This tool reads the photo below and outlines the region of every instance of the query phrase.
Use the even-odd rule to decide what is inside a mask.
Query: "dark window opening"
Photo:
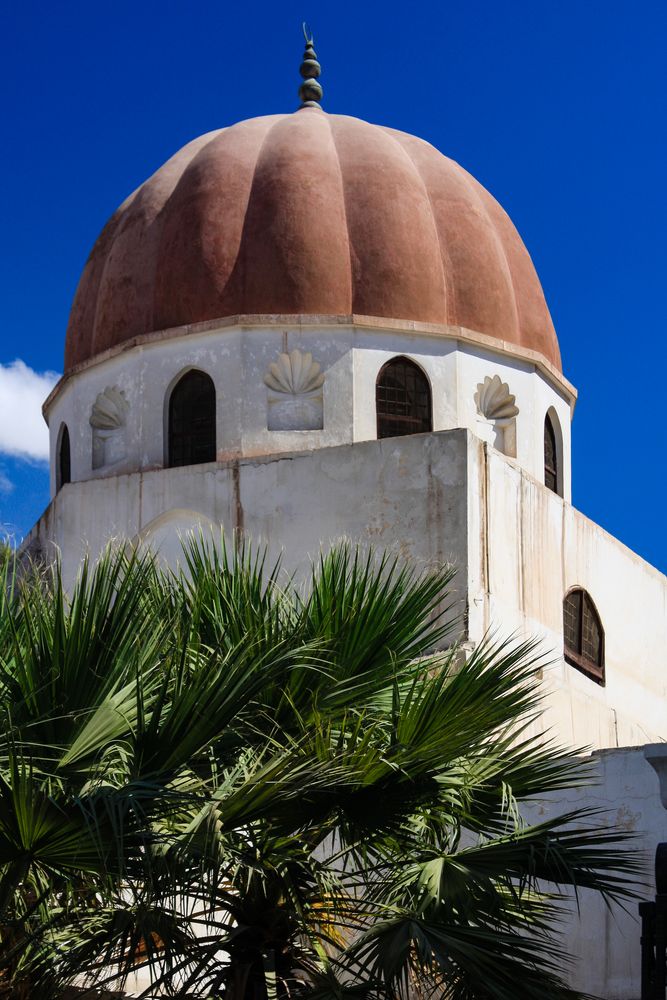
[[[548,414],[545,418],[544,429],[544,477],[545,485],[554,492],[559,493],[558,484],[558,463],[556,437],[555,430],[551,419]]]
[[[175,467],[205,463],[215,461],[216,455],[216,413],[215,388],[209,376],[199,371],[190,371],[184,375],[173,389],[169,402],[168,425],[168,466]]]
[[[588,593],[582,589],[574,589],[567,594],[563,603],[564,651],[566,660],[599,683],[604,684],[604,633],[598,613]]]
[[[390,361],[382,367],[378,375],[376,385],[377,437],[382,438],[428,432],[432,430],[432,411],[430,386],[426,377],[419,367],[407,358],[399,357]]]
[[[63,425],[60,434],[57,459],[56,488],[58,490],[66,484],[71,482],[71,459],[70,438],[67,426]]]

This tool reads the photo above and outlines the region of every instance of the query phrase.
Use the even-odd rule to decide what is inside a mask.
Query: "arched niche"
[[[213,462],[216,458],[216,395],[214,383],[209,375],[199,369],[191,368],[178,376],[167,392],[165,412],[166,421],[165,466],[178,467]]]
[[[184,565],[183,544],[187,542],[188,537],[203,534],[205,538],[219,539],[221,528],[213,520],[203,513],[188,508],[175,508],[164,512],[154,518],[132,538],[129,544],[132,548],[149,550],[162,562],[173,568]]]
[[[71,448],[69,431],[66,423],[62,423],[59,429],[56,448],[56,491],[58,491],[65,485],[71,482]]]
[[[564,494],[563,473],[563,437],[559,418],[554,408],[550,407],[544,417],[544,482],[546,486],[562,498]]]
[[[421,367],[406,356],[397,356],[384,364],[378,374],[376,381],[376,414],[378,439],[432,431],[432,395],[429,379]]]

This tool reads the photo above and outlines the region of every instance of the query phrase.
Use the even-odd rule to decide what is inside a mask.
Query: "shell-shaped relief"
[[[268,388],[276,392],[294,395],[300,395],[312,392],[323,385],[325,378],[318,363],[314,361],[311,353],[295,349],[288,353],[281,353],[277,361],[270,364],[269,370],[264,377],[264,382]]]
[[[90,418],[90,423],[92,427],[102,430],[113,430],[125,426],[127,413],[129,406],[124,393],[117,386],[107,387],[97,396],[92,408]]]
[[[513,418],[520,412],[515,403],[515,396],[510,393],[508,384],[502,381],[497,374],[492,377],[487,376],[484,381],[478,384],[474,398],[479,413],[484,417],[490,420],[500,420]]]
[[[92,468],[97,469],[115,465],[126,457],[125,427],[129,404],[123,391],[116,386],[107,386],[96,398],[91,410],[89,421],[92,428]]]

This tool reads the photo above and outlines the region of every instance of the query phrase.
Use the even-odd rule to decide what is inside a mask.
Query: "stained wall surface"
[[[633,837],[633,847],[644,869],[644,884],[639,890],[638,898],[623,904],[614,903],[609,906],[594,892],[580,889],[577,901],[562,905],[566,913],[562,927],[563,935],[556,943],[571,960],[565,975],[569,984],[581,992],[608,1000],[640,1000],[641,975],[640,952],[641,925],[638,913],[639,901],[653,899],[655,891],[652,869],[657,843],[667,840],[667,813],[660,803],[658,778],[645,759],[642,748],[625,748],[595,752],[587,762],[594,784],[534,801],[522,811],[527,822],[538,822],[579,808],[592,806],[600,810],[599,822],[609,824]],[[138,995],[150,985],[147,973],[139,972],[128,983],[129,995]]]
[[[570,497],[570,419],[574,396],[560,375],[540,367],[536,358],[514,354],[483,338],[468,342],[456,327],[437,334],[397,327],[322,323],[305,327],[271,325],[217,327],[148,341],[96,359],[94,363],[66,377],[46,406],[51,442],[52,496],[57,491],[57,456],[61,426],[67,425],[71,444],[71,472],[73,481],[115,477],[120,474],[161,468],[166,464],[168,399],[175,384],[190,369],[199,369],[211,377],[215,388],[217,457],[219,461],[316,449],[377,438],[375,390],[379,370],[390,359],[406,355],[422,369],[431,388],[434,431],[466,427],[481,438],[515,456],[519,464],[538,479],[543,475],[545,414],[552,413],[562,436],[562,495]],[[295,351],[318,367],[324,382],[316,391],[283,395],[271,391],[263,380],[282,353]],[[122,392],[126,405],[120,426],[110,432],[114,439],[108,462],[96,465],[94,459],[96,429],[90,423],[101,393]],[[512,448],[505,448],[505,430],[494,419],[484,419],[475,400],[479,385],[495,377],[516,400],[517,416],[511,422]],[[295,421],[271,419],[282,410],[304,404],[311,409],[319,405],[320,420]]]
[[[592,807],[601,810],[599,820],[633,837],[631,847],[644,867],[643,886],[637,887],[640,898],[608,907],[598,895],[589,890],[580,890],[578,903],[567,906],[571,916],[565,923],[564,952],[573,959],[569,975],[570,983],[584,993],[610,1000],[639,1000],[641,993],[640,937],[641,927],[638,912],[638,901],[653,899],[655,895],[653,868],[657,843],[667,840],[667,814],[660,801],[658,777],[646,760],[642,748],[624,748],[598,751],[591,756],[590,763],[594,785],[576,790],[570,790],[535,803],[525,817],[531,822],[567,812],[573,808]]]
[[[562,744],[599,750],[600,787],[536,806],[537,816],[554,809],[565,810],[574,799],[611,809],[611,822],[642,834],[637,847],[652,853],[657,838],[667,839],[667,815],[659,805],[656,780],[638,748],[606,752],[606,748],[639,746],[667,738],[667,579],[505,456],[466,428],[173,469],[158,469],[70,483],[60,490],[24,545],[28,551],[50,558],[57,548],[62,555],[66,583],[71,585],[84,551],[96,555],[108,540],[129,538],[153,549],[172,566],[180,559],[180,537],[192,530],[241,530],[268,546],[272,558],[282,554],[286,570],[302,574],[323,546],[342,537],[388,550],[425,568],[450,561],[456,568],[457,612],[466,613],[467,639],[474,644],[491,628],[500,638],[537,636],[542,640],[544,711],[533,729],[550,732]],[[581,919],[573,912],[566,945],[576,959],[572,982],[609,1000],[635,1000],[639,997],[638,964],[639,932],[633,912],[607,911],[599,900],[583,894]],[[605,631],[606,684],[602,687],[563,659],[562,600],[571,585],[584,587],[595,601]]]
[[[480,475],[480,502],[483,506],[480,551],[471,568],[471,606],[478,609],[477,630],[502,622],[502,630],[544,635],[546,646],[556,652],[557,660],[545,672],[545,685],[549,693],[544,720],[572,745],[602,747],[638,745],[667,737],[667,578],[585,516],[492,449],[484,451],[485,470]],[[587,590],[594,602],[604,627],[606,684],[603,688],[562,659],[563,637],[562,604],[565,593],[575,586]]]
[[[505,456],[467,430],[459,429],[272,456],[261,456],[189,467],[139,472],[69,484],[61,489],[25,544],[34,551],[61,550],[66,578],[72,580],[84,550],[96,555],[109,538],[131,538],[155,546],[171,564],[179,558],[179,536],[192,528],[243,529],[255,540],[266,542],[273,556],[282,553],[287,569],[303,570],[324,545],[343,537],[389,549],[423,567],[450,562],[456,566],[459,607],[466,610],[470,641],[478,641],[490,627],[501,636],[539,636],[548,663],[542,672],[546,701],[540,728],[552,727],[560,740],[578,746],[599,748],[655,742],[667,736],[667,579]],[[597,606],[605,633],[606,683],[603,687],[563,660],[562,601],[573,585],[587,589]]]

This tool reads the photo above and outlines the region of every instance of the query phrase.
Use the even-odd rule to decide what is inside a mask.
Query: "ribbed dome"
[[[515,227],[495,199],[462,168],[420,138],[349,117],[327,114],[313,107],[293,113],[252,119],[203,136],[185,146],[127,199],[102,230],[84,270],[70,315],[65,354],[66,370],[137,335],[223,317],[261,314],[356,315],[461,326],[540,353],[560,369],[557,338],[536,272]]]

